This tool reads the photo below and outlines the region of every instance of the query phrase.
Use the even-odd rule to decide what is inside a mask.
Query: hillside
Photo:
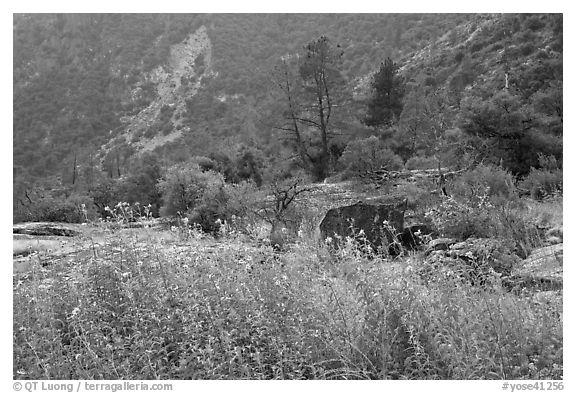
[[[273,83],[274,71],[283,56],[300,52],[305,45],[324,34],[341,53],[338,67],[346,94],[352,93],[352,98],[342,102],[336,132],[342,134],[329,145],[333,173],[345,169],[340,158],[349,142],[375,135],[406,163],[412,156],[425,157],[435,154],[427,130],[434,128],[420,115],[434,105],[443,133],[448,129],[462,146],[457,158],[442,158],[457,166],[464,165],[463,154],[484,162],[502,163],[516,174],[526,175],[531,167],[538,167],[538,154],[553,155],[559,163],[562,159],[562,15],[440,14],[271,14],[53,15],[14,15],[14,146],[14,179],[15,203],[24,204],[35,187],[64,190],[81,182],[90,190],[100,177],[119,178],[134,171],[145,153],[151,153],[162,168],[202,156],[214,158],[220,170],[244,156],[249,171],[281,166],[291,156],[291,148],[274,129],[285,110],[278,90]],[[387,56],[393,59],[405,84],[402,115],[397,114],[398,125],[385,130],[363,125],[372,90],[370,84],[378,67]],[[523,132],[513,136],[515,145],[497,143],[502,127]],[[431,104],[432,97],[441,96],[444,101]],[[513,109],[509,117],[506,107]]]
[[[190,128],[195,140],[198,134],[216,135],[216,140],[239,133],[249,135],[268,132],[264,129],[249,129],[258,125],[250,114],[266,96],[268,74],[281,55],[294,52],[323,33],[344,48],[343,69],[350,81],[372,70],[388,55],[421,48],[433,33],[428,30],[448,29],[458,23],[458,18],[443,18],[439,15],[231,15],[18,15],[14,16],[14,105],[15,109],[14,136],[15,167],[33,176],[59,173],[75,151],[87,148],[97,151],[116,136],[147,134],[148,138],[177,131],[169,140],[173,140],[182,128]],[[211,52],[206,59],[197,58],[198,63],[208,62],[213,74],[206,75],[197,67],[181,68],[186,59],[193,61],[204,52],[185,46],[186,39],[203,30],[203,39]],[[178,102],[178,110],[167,119],[170,106],[159,117],[159,111],[165,101]],[[184,77],[184,85],[190,80],[190,86],[182,87],[178,78]],[[167,75],[175,86],[171,88],[165,79]]]

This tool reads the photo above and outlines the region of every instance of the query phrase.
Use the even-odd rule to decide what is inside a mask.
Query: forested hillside
[[[343,379],[546,380],[537,386],[563,390],[563,375],[563,15],[557,14],[348,14],[56,15],[14,15],[13,350],[13,379],[89,380],[236,379]]]
[[[91,198],[120,181],[130,190],[113,198],[154,201],[156,178],[149,181],[151,189],[135,194],[127,179],[141,176],[143,166],[160,177],[170,164],[204,160],[231,182],[253,178],[259,184],[268,172],[281,170],[289,175],[300,167],[317,179],[358,169],[362,140],[374,136],[388,158],[373,160],[368,167],[377,169],[390,159],[401,166],[434,160],[460,168],[482,163],[501,165],[520,177],[528,174],[531,167],[539,168],[539,155],[562,161],[562,15],[321,14],[229,14],[47,15],[14,15],[14,207],[23,208],[47,197],[59,199],[74,196]],[[325,161],[326,170],[316,171],[293,157],[297,150],[292,132],[281,132],[287,109],[280,79],[302,77],[302,57],[320,37],[327,37],[327,47],[338,55],[329,66],[339,82],[331,86],[338,98],[325,141],[320,142],[309,117],[300,132],[313,160]],[[399,90],[394,104],[377,101],[374,77],[385,60],[390,59],[388,70],[380,68],[382,78],[395,79]],[[378,120],[378,111],[396,105],[384,123]]]

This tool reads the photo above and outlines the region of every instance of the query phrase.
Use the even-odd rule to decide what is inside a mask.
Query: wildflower
[[[333,241],[334,240],[330,237],[328,237],[325,239],[325,243],[327,244],[331,244]]]

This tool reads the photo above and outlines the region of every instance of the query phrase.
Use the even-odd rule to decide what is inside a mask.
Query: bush
[[[486,46],[486,42],[481,41],[475,43],[470,47],[470,51],[471,53],[475,53],[479,51]]]
[[[524,23],[525,27],[533,31],[535,31],[539,30],[545,26],[545,24],[541,19],[539,16],[530,16]]]
[[[253,214],[255,210],[255,204],[258,199],[256,185],[252,182],[242,182],[239,184],[224,184],[212,183],[205,190],[198,204],[191,210],[187,216],[191,223],[199,225],[203,231],[215,234],[221,230],[223,224],[226,223],[231,226],[236,230],[241,231],[254,222]]]
[[[181,164],[168,169],[164,177],[160,179],[157,186],[162,196],[163,205],[159,213],[164,216],[171,215],[175,215],[179,213],[186,213],[190,211],[200,204],[207,189],[214,190],[224,185],[224,179],[222,175],[213,171],[202,171],[198,164]]]
[[[66,257],[51,269],[45,269],[14,284],[13,346],[14,352],[13,378],[17,379],[391,379],[563,379],[562,297],[542,299],[538,296],[517,296],[496,286],[489,291],[471,285],[442,267],[430,271],[425,282],[420,271],[427,261],[416,255],[401,264],[383,263],[381,258],[370,259],[349,243],[332,256],[324,249],[297,245],[289,252],[279,255],[266,246],[258,247],[229,240],[223,248],[197,242],[183,244],[167,236],[133,244],[134,234],[121,234],[107,241],[100,256],[87,264]],[[114,257],[120,249],[124,258]]]
[[[524,43],[520,48],[520,52],[523,56],[527,56],[533,53],[535,49],[534,45],[531,43]]]
[[[563,169],[536,169],[532,168],[530,172],[523,180],[520,184],[520,187],[528,191],[532,198],[539,200],[562,193],[563,187]]]
[[[438,161],[433,157],[417,156],[409,158],[405,164],[405,168],[409,170],[422,169],[433,169],[438,167]]]
[[[426,218],[431,221],[438,233],[443,237],[453,238],[459,240],[464,240],[471,237],[484,238],[492,237],[498,230],[498,222],[492,211],[490,206],[486,199],[482,199],[478,202],[467,199],[462,200],[451,197],[442,201],[440,205],[432,209],[426,213]]]
[[[517,196],[517,192],[513,175],[504,169],[493,165],[486,165],[480,164],[473,170],[465,173],[453,181],[451,187],[453,194],[471,200],[477,201],[486,196],[493,198],[500,198],[508,200],[513,199]]]
[[[456,63],[460,63],[464,58],[465,57],[465,53],[461,51],[460,50],[457,54],[456,52],[455,59]]]
[[[373,136],[368,138],[350,142],[345,149],[339,161],[345,167],[347,172],[352,173],[360,173],[368,171],[380,169],[393,170],[399,170],[403,168],[403,164],[402,159],[391,150],[383,145],[383,143],[377,137]]]
[[[84,195],[73,194],[67,197],[65,196],[47,195],[34,202],[34,203],[21,208],[15,213],[14,221],[18,222],[25,221],[35,221],[58,222],[76,223],[85,222],[88,218],[88,212],[92,206],[92,201],[89,197]]]
[[[530,172],[523,180],[520,184],[521,188],[529,192],[533,199],[540,200],[550,196],[555,196],[562,193],[563,187],[563,172],[555,156],[551,155],[538,154],[538,162],[540,169],[531,168]]]

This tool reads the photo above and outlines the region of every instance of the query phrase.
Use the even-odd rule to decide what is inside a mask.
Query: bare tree
[[[331,169],[330,139],[335,135],[333,124],[335,111],[342,109],[344,97],[343,90],[345,82],[338,68],[342,52],[338,46],[333,47],[327,37],[322,37],[306,45],[303,55],[283,58],[276,68],[274,82],[282,94],[284,105],[281,124],[273,127],[283,132],[287,139],[292,142],[297,156],[303,168],[314,175],[317,180],[323,180],[328,176]]]

